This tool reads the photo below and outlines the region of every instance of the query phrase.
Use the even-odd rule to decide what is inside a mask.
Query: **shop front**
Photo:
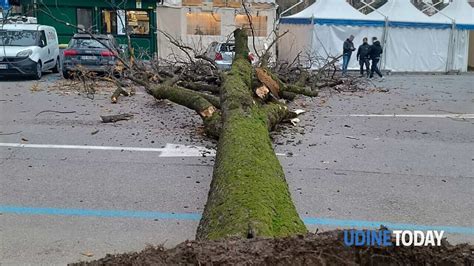
[[[156,34],[154,29],[156,29],[156,1],[150,0],[134,0],[126,1],[104,0],[98,0],[94,1],[90,0],[77,1],[73,0],[23,0],[21,3],[24,14],[38,17],[38,23],[55,27],[57,31],[60,43],[67,44],[73,35],[81,29],[96,33],[109,34],[113,34],[119,43],[125,45],[128,43],[127,36],[127,32],[130,34],[132,46],[135,48],[135,54],[139,57],[149,58],[156,53]]]

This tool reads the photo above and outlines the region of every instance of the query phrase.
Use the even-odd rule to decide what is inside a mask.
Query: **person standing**
[[[351,36],[347,39],[346,40],[343,45],[343,59],[342,74],[345,75],[347,71],[348,66],[352,53],[352,52],[356,50],[353,43],[354,37],[353,35],[349,35]]]
[[[370,47],[369,56],[372,62],[371,70],[369,78],[373,78],[374,72],[378,74],[383,81],[383,76],[379,69],[378,64],[380,60],[380,57],[383,52],[383,49],[380,43],[375,36],[372,39],[372,43],[373,43]]]
[[[364,36],[363,40],[363,44],[359,46],[357,53],[357,60],[359,61],[360,67],[360,77],[364,77],[364,64],[366,68],[366,77],[369,77],[370,73],[370,62],[369,58],[370,46],[368,43],[368,38]]]

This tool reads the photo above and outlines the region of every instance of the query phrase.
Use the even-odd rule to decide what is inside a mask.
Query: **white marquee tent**
[[[389,21],[386,40],[384,40],[385,52],[383,59],[382,68],[397,71],[426,71],[441,72],[447,70],[448,56],[450,49],[451,19],[440,17],[437,19],[433,19],[426,15],[415,7],[409,0],[390,0],[377,10],[386,15]],[[367,16],[372,17],[373,13]]]
[[[342,45],[344,41],[351,34],[355,36],[355,44],[362,42],[362,38],[366,36],[374,36],[381,38],[383,34],[384,18],[381,14],[379,18],[369,18],[352,7],[344,0],[318,0],[304,10],[294,15],[280,19],[280,33],[288,30],[288,34],[279,41],[279,60],[285,60],[292,61],[300,51],[304,52],[300,55],[305,57],[307,53],[324,58],[328,56],[339,56],[342,52]],[[354,58],[350,63],[349,68],[355,68],[359,66]]]
[[[279,47],[279,59],[292,61],[300,51],[321,57],[332,56],[339,56],[342,52],[342,45],[345,39],[351,34],[355,36],[354,42],[356,47],[361,44],[363,37],[379,37],[384,47],[384,54],[382,60],[382,68],[394,71],[409,71],[438,72],[456,69],[467,71],[467,57],[463,66],[461,60],[452,59],[466,54],[468,42],[455,42],[456,36],[452,18],[448,15],[438,15],[430,17],[424,14],[411,4],[409,0],[390,0],[384,5],[368,15],[364,15],[352,7],[344,0],[317,0],[314,4],[297,14],[280,19],[280,31],[289,30],[290,37],[280,38]],[[359,67],[354,54],[348,67],[354,69]],[[474,24],[466,10],[466,19],[466,25]],[[468,12],[473,10],[465,0],[454,0],[464,2],[469,7]],[[457,17],[462,16],[454,11],[448,11],[455,13],[450,16]]]
[[[456,25],[455,30],[453,33],[453,45],[451,67],[452,70],[466,71],[469,45],[473,51],[474,49],[474,43],[469,43],[469,31],[474,30],[474,9],[464,0],[455,0],[444,9],[433,16],[433,19],[445,18],[446,17],[450,18]]]

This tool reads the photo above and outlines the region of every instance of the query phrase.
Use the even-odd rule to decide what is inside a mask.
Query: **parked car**
[[[232,64],[233,59],[235,55],[235,43],[231,42],[212,42],[206,51],[206,56],[211,59],[213,59],[219,69],[230,69]],[[250,52],[249,55],[249,59],[253,63],[255,58]]]
[[[14,23],[7,23],[0,27],[0,76],[27,75],[32,76],[36,79],[41,79],[43,72],[51,70],[57,74],[60,70],[61,66],[59,52],[58,39],[56,31],[54,27],[36,24]]]
[[[63,67],[63,76],[66,78],[71,78],[75,72],[82,71],[88,71],[98,73],[112,73],[117,64],[118,60],[117,58],[120,52],[119,46],[115,38],[111,35],[106,35],[100,34],[94,35],[84,34],[75,34],[69,43],[68,47],[63,52],[64,60]]]

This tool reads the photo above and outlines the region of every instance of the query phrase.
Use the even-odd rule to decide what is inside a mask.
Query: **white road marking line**
[[[14,143],[0,143],[0,147],[27,148],[59,149],[91,150],[114,151],[128,151],[151,152],[161,152],[160,157],[202,157],[203,155],[208,156],[215,156],[215,151],[213,150],[202,147],[181,145],[171,144],[166,144],[165,148],[156,148],[134,147],[106,146],[73,145],[40,144]]]
[[[41,144],[15,143],[0,143],[0,147],[23,148],[31,148],[54,149],[65,149],[88,150],[116,151],[127,151],[150,152],[161,152],[160,157],[212,157],[216,155],[216,151],[214,149],[210,149],[203,147],[189,145],[175,144],[167,143],[164,148],[155,148],[133,147],[107,146],[72,145]],[[288,154],[280,153],[276,153],[277,156],[285,156]]]
[[[78,145],[67,145],[45,144],[37,144],[15,143],[0,143],[1,148],[2,147],[27,148],[34,148],[57,149],[69,149],[92,150],[110,150],[139,151],[143,151],[162,152],[164,148],[146,148],[134,147],[100,146]]]
[[[163,149],[162,148],[162,153],[158,156],[161,157],[194,157],[211,156],[215,156],[215,150],[202,147],[194,146],[190,146],[179,144],[173,144],[167,143]]]
[[[349,114],[347,115],[326,115],[329,117],[385,117],[404,118],[444,118],[465,119],[474,119],[474,114]]]

